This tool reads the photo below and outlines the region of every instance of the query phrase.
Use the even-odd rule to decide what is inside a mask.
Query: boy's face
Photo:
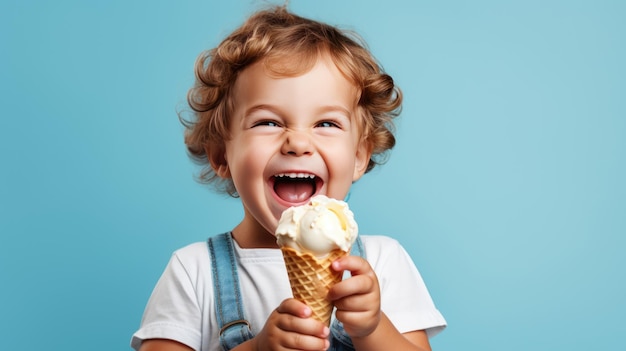
[[[287,207],[304,204],[312,195],[323,194],[333,198],[344,199],[352,183],[364,174],[370,155],[364,143],[360,143],[360,132],[355,121],[358,117],[357,112],[357,90],[339,71],[329,58],[322,56],[310,71],[295,77],[278,77],[268,74],[261,62],[247,68],[239,75],[232,91],[234,108],[230,126],[231,138],[226,144],[224,162],[212,160],[213,166],[221,177],[231,177],[244,205],[245,215],[243,222],[255,228],[260,227],[273,234],[281,214]]]

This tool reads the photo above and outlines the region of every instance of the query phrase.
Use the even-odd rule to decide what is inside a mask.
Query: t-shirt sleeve
[[[196,350],[200,350],[201,340],[201,332],[198,328],[202,325],[201,320],[201,308],[199,304],[196,290],[197,278],[195,273],[185,266],[178,253],[174,253],[154,289],[147,304],[142,320],[140,329],[132,336],[131,345],[135,350],[139,349],[143,340],[158,338],[174,340],[184,344]]]
[[[381,291],[381,308],[400,332],[404,333],[417,330],[425,330],[430,338],[446,328],[446,322],[443,316],[435,306],[420,273],[404,248],[394,239],[382,236],[372,237],[372,243],[367,246],[369,240],[365,242],[366,254],[368,261],[373,264],[378,277]]]

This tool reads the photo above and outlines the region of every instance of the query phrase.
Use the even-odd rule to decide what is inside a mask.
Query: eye
[[[255,122],[253,126],[254,127],[262,126],[273,127],[278,127],[279,125],[276,121],[270,120],[260,120],[262,121]]]
[[[340,128],[339,124],[335,122],[331,121],[323,121],[319,123],[318,122],[317,127],[327,128],[332,127],[336,128]]]

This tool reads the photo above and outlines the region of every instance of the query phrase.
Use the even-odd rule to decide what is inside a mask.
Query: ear
[[[212,168],[215,173],[220,177],[225,179],[227,178],[231,178],[231,176],[226,157],[226,153],[223,147],[215,147],[211,148],[207,145],[205,148],[205,152]]]
[[[360,177],[364,175],[368,167],[371,155],[371,149],[369,143],[363,140],[359,144],[356,151],[355,163],[355,167],[353,175],[353,182],[356,182]]]

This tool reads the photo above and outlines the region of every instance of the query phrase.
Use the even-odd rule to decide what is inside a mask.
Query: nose
[[[313,153],[313,147],[310,135],[303,131],[297,131],[291,130],[286,133],[286,136],[281,149],[282,153],[287,155],[300,156],[309,155]]]

